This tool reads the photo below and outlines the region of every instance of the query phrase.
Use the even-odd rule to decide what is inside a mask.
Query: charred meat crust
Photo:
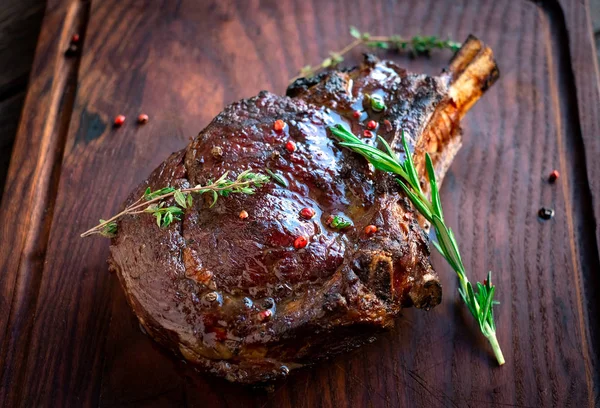
[[[437,173],[441,178],[461,143],[458,123],[470,101],[466,75],[474,75],[473,58],[487,49],[482,46],[454,59],[448,72],[439,77],[411,74],[391,63],[368,57],[360,67],[346,71],[328,71],[309,79],[298,79],[288,90],[288,98],[264,92],[226,107],[185,149],[172,155],[132,192],[125,204],[135,201],[148,186],[153,190],[169,185],[177,187],[204,184],[228,171],[232,177],[247,169],[269,169],[287,179],[287,188],[271,182],[252,195],[233,195],[211,207],[199,196],[181,220],[164,229],[158,228],[153,218],[144,214],[125,217],[119,222],[119,235],[112,240],[110,265],[117,273],[132,308],[151,337],[201,369],[234,381],[248,383],[267,381],[285,375],[291,370],[363,344],[379,331],[391,326],[402,307],[414,306],[429,310],[441,301],[441,286],[429,260],[429,242],[412,207],[391,176],[373,171],[362,157],[338,146],[328,133],[327,126],[342,122],[361,135],[367,119],[379,122],[378,134],[385,138],[402,157],[400,130],[405,129],[414,158],[421,161],[425,151],[433,154]],[[382,95],[388,108],[383,112],[372,112],[363,95],[375,93]],[[330,215],[343,215],[351,220],[354,226],[340,232],[327,223]],[[310,244],[299,250],[292,245],[299,234],[308,238]],[[317,212],[310,221],[298,216],[304,206]],[[281,118],[287,125],[281,133],[273,129],[273,122]],[[364,234],[367,224],[379,227],[375,235]],[[296,151],[290,152],[284,147],[289,140],[295,141]],[[483,90],[481,85],[470,97],[478,98]],[[244,209],[250,216],[242,220],[237,215]],[[355,110],[363,112],[359,119],[352,117]]]

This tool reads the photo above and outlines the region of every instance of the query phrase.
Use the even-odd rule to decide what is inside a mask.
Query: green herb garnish
[[[286,188],[288,187],[288,184],[285,178],[282,176],[274,172],[267,168],[266,171],[275,182],[280,185]]]
[[[490,271],[483,284],[477,282],[475,291],[472,285],[468,280],[456,240],[452,231],[445,223],[439,194],[439,190],[430,156],[426,154],[426,167],[431,189],[431,201],[427,198],[422,190],[413,160],[402,131],[402,144],[407,157],[402,164],[387,142],[378,135],[378,138],[385,150],[381,150],[367,144],[339,124],[328,129],[341,141],[340,145],[350,149],[366,158],[376,169],[393,173],[401,177],[397,181],[418,210],[434,227],[437,239],[434,245],[455,271],[459,280],[459,294],[478,323],[483,334],[489,341],[499,365],[506,363],[496,336],[496,328],[493,312],[493,305],[498,304],[494,299],[495,287],[492,283]]]
[[[260,188],[270,180],[268,176],[246,170],[234,180],[227,180],[228,171],[214,182],[209,180],[206,186],[199,185],[189,188],[177,189],[169,186],[153,191],[148,187],[140,198],[121,212],[107,220],[100,220],[101,223],[80,235],[84,237],[95,234],[100,234],[106,237],[114,237],[117,233],[117,225],[116,220],[125,215],[148,213],[154,216],[159,227],[166,228],[175,220],[179,220],[185,209],[190,208],[193,203],[192,193],[198,194],[211,193],[212,199],[211,208],[215,204],[219,197],[226,197],[232,194],[254,194],[256,188]],[[173,197],[176,205],[167,205],[165,200]]]
[[[337,229],[341,230],[349,227],[353,225],[351,220],[348,219],[342,216],[337,215],[332,217],[330,224],[331,227]]]
[[[116,236],[117,230],[117,222],[113,221],[108,222],[102,219],[100,219],[100,223],[104,225],[103,226],[98,232],[100,234],[105,237],[110,238],[112,238]]]
[[[461,47],[461,43],[447,39],[445,40],[435,36],[414,36],[410,38],[404,38],[398,35],[386,36],[372,36],[368,33],[360,32],[356,27],[350,27],[350,35],[356,39],[339,51],[329,53],[329,57],[325,58],[319,65],[314,66],[308,65],[302,68],[298,77],[306,77],[314,75],[320,68],[329,68],[334,67],[344,61],[344,55],[359,45],[363,45],[367,47],[386,50],[409,51],[414,55],[427,54],[436,49],[448,49],[455,53]]]
[[[379,95],[371,95],[370,98],[370,102],[372,110],[376,112],[380,112],[387,108],[384,102],[382,97]]]

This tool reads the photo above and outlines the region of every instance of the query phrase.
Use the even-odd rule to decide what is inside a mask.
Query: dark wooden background
[[[239,1],[47,0],[0,211],[0,407],[17,406],[182,406],[333,407],[592,406],[600,405],[598,302],[599,278],[600,155],[598,79],[587,3],[578,1],[440,0],[413,1],[257,0]],[[457,297],[455,276],[436,254],[433,261],[444,283],[444,302],[432,311],[406,310],[394,330],[365,348],[296,373],[267,392],[195,374],[153,345],[141,332],[115,277],[107,272],[108,241],[97,238],[80,239],[78,234],[117,209],[126,194],[171,152],[181,148],[227,104],[265,89],[283,93],[289,78],[306,63],[313,63],[349,42],[348,25],[379,34],[434,34],[462,40],[472,32],[492,46],[500,64],[501,78],[464,120],[465,141],[441,191],[449,223],[455,228],[470,275],[481,280],[490,268],[498,286],[498,336],[507,360],[505,367],[496,367],[488,347]],[[0,82],[0,91],[21,97],[28,71],[1,57],[0,66],[16,79]],[[451,55],[441,51],[428,60],[389,55],[414,71],[439,72]],[[81,55],[72,59],[62,56],[74,31],[81,33]],[[543,223],[535,215],[541,205],[555,208],[556,218]],[[127,114],[128,122],[118,131],[110,127],[114,115]],[[146,126],[136,127],[134,119],[142,110],[152,118]],[[551,186],[544,179],[553,168],[562,172],[559,181]],[[29,1],[33,11],[22,18],[40,18],[39,2]]]
[[[34,56],[38,36],[45,7],[45,0],[3,0],[0,4],[0,201],[2,197],[2,193],[21,110],[24,102],[28,79]]]

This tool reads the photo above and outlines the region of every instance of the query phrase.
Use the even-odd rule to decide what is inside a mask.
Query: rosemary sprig
[[[467,278],[465,268],[452,230],[445,224],[440,197],[433,166],[430,156],[426,153],[426,167],[431,189],[431,200],[428,199],[422,190],[413,160],[402,131],[402,142],[407,159],[402,163],[386,141],[378,135],[378,138],[385,150],[380,150],[365,143],[341,125],[337,125],[329,128],[332,133],[341,140],[340,145],[350,149],[366,158],[376,169],[393,173],[401,177],[397,181],[418,210],[433,226],[438,240],[433,244],[455,271],[459,280],[459,293],[471,313],[478,322],[482,333],[489,341],[499,365],[505,364],[504,358],[496,336],[496,328],[493,312],[493,305],[500,303],[493,299],[495,291],[495,287],[492,283],[490,271],[483,284],[477,282],[477,292]]]
[[[340,50],[329,53],[329,57],[325,58],[319,65],[312,66],[308,65],[302,68],[298,76],[292,79],[293,80],[299,77],[308,77],[313,75],[320,69],[334,67],[344,60],[344,55],[359,45],[363,45],[369,48],[403,51],[410,51],[413,55],[426,54],[435,49],[448,49],[455,53],[461,47],[461,43],[453,41],[448,39],[444,40],[434,36],[414,36],[410,38],[404,38],[398,35],[386,36],[372,36],[368,33],[360,32],[356,27],[350,27],[350,35],[356,39]]]
[[[168,227],[175,220],[179,220],[185,209],[191,207],[193,203],[192,193],[200,194],[211,193],[213,200],[210,207],[214,206],[219,197],[225,197],[235,193],[253,195],[256,188],[260,188],[270,180],[268,176],[246,170],[238,175],[235,180],[227,179],[228,172],[224,173],[219,179],[213,182],[209,180],[206,186],[199,185],[190,188],[176,189],[170,186],[153,191],[148,187],[141,198],[116,215],[106,220],[101,219],[99,224],[80,235],[84,237],[97,234],[107,237],[114,237],[117,233],[117,225],[116,220],[125,215],[148,213],[153,215],[156,219],[158,226],[162,228]],[[165,200],[173,196],[176,205],[167,206]]]

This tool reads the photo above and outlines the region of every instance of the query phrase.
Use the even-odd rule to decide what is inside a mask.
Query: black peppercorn
[[[65,52],[65,56],[70,57],[77,55],[78,51],[78,49],[77,45],[71,43]]]
[[[542,219],[547,220],[551,219],[554,215],[554,210],[549,208],[542,207],[538,212],[538,216]]]

